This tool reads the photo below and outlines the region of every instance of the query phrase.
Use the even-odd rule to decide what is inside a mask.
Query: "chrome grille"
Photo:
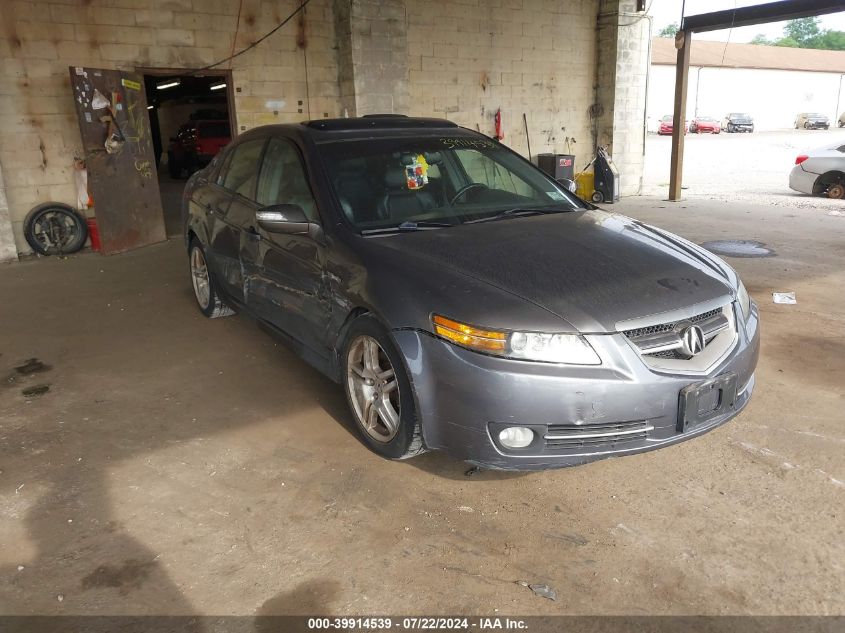
[[[666,332],[672,332],[678,324],[685,323],[697,324],[722,314],[722,308],[719,308],[703,313],[681,321],[650,326],[624,331],[624,334],[630,339],[635,339],[644,336]]]
[[[654,358],[665,359],[684,359],[689,358],[679,351],[682,346],[681,334],[685,328],[694,325],[700,327],[704,335],[705,341],[705,346],[721,332],[729,328],[731,323],[725,312],[725,308],[717,308],[691,317],[672,322],[653,325],[624,331],[624,335],[637,346],[641,354]]]
[[[585,448],[612,448],[642,441],[648,437],[648,432],[654,428],[646,421],[631,421],[625,422],[582,425],[549,425],[547,432],[544,437],[546,449],[555,451],[568,450],[575,450]]]

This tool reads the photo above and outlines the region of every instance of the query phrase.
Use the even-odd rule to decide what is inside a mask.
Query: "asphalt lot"
[[[804,208],[844,209],[843,201],[809,197],[790,190],[788,186],[788,177],[796,158],[802,151],[837,142],[845,143],[845,129],[833,128],[829,130],[790,130],[744,134],[687,134],[685,142],[684,173],[683,181],[685,197]],[[664,197],[668,195],[671,137],[649,134],[646,141],[646,155],[643,183],[643,194]]]
[[[740,207],[700,197],[675,205],[652,197],[626,200],[612,208],[677,232],[697,242],[724,238],[760,240],[776,254],[763,259],[731,259],[761,309],[763,336],[755,397],[738,419],[698,439],[659,451],[570,469],[524,474],[482,472],[467,479],[464,465],[438,453],[399,463],[378,459],[356,440],[340,389],[274,342],[243,315],[207,322],[194,307],[183,248],[178,240],[106,259],[90,252],[65,259],[34,259],[0,268],[0,296],[0,323],[7,324],[0,345],[0,614],[488,614],[843,614],[845,476],[842,385],[845,380],[844,293],[845,220],[818,209],[746,204]],[[557,602],[537,596],[517,582],[546,583],[557,591]],[[798,305],[774,305],[771,291],[795,290]],[[723,144],[723,137],[696,139],[690,144]],[[756,139],[730,138],[728,145]]]

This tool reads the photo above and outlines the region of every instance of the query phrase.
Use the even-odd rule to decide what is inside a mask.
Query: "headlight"
[[[582,336],[574,334],[556,334],[532,332],[490,330],[464,324],[435,314],[432,319],[436,334],[445,339],[472,350],[504,357],[525,360],[556,363],[583,365],[600,365],[601,361],[598,355]]]
[[[738,280],[739,283],[737,291],[737,298],[745,322],[750,318],[751,312],[751,299],[744,285],[741,280]]]

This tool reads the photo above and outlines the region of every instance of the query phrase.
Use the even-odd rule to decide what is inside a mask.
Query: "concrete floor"
[[[845,498],[845,317],[845,219],[814,210],[691,201],[671,206],[656,199],[633,199],[615,208],[698,241],[725,238],[758,239],[777,253],[771,258],[729,260],[743,276],[762,313],[763,345],[755,397],[740,418],[699,439],[660,451],[571,469],[529,474],[483,472],[466,479],[464,465],[436,453],[402,463],[385,462],[366,450],[352,432],[341,390],[270,339],[244,316],[207,322],[194,307],[182,245],[176,240],[116,257],[83,254],[64,260],[42,258],[0,268],[0,514],[0,614],[281,614],[285,613],[378,614],[418,613],[541,614],[841,614],[845,611],[843,510]],[[536,596],[517,581],[549,584],[559,592],[557,603]],[[797,291],[798,305],[773,305],[771,291]],[[42,396],[24,396],[22,390],[48,384]],[[45,364],[29,363],[30,375],[15,370],[32,357]]]

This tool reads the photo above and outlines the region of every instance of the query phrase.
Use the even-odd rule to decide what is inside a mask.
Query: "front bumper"
[[[790,189],[803,193],[813,195],[815,182],[818,177],[818,174],[806,171],[800,164],[794,166],[790,173],[789,180],[789,185]]]
[[[730,123],[729,126],[733,131],[740,132],[753,132],[754,128],[754,124],[736,123]]]
[[[804,125],[804,129],[827,129],[830,125],[828,121],[807,121]]]
[[[758,312],[755,307],[745,330],[740,326],[736,345],[720,363],[705,375],[683,375],[658,373],[648,368],[622,334],[586,336],[602,358],[602,366],[570,366],[502,359],[466,350],[414,329],[393,331],[394,338],[404,356],[415,393],[426,447],[446,451],[455,457],[486,468],[516,470],[536,470],[577,465],[606,458],[649,451],[696,437],[728,421],[747,405],[754,387],[754,374],[759,352]],[[738,398],[727,412],[685,432],[678,432],[679,395],[682,388],[731,371],[737,376]],[[598,428],[627,427],[647,430],[608,440],[596,439],[577,445],[542,439],[547,435]],[[527,449],[504,449],[494,439],[499,428],[509,425],[529,426],[535,431],[535,440]]]

